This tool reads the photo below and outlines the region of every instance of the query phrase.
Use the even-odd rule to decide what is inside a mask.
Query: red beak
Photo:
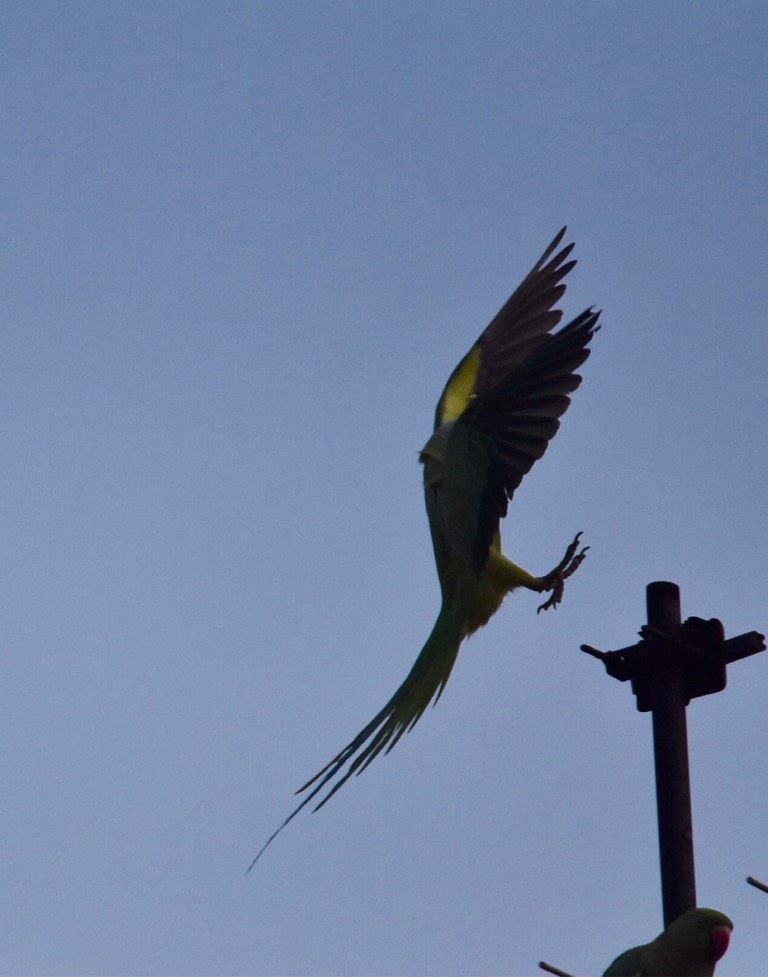
[[[716,960],[720,960],[727,950],[729,945],[731,933],[731,929],[725,926],[715,926],[711,933],[711,940],[712,950]]]

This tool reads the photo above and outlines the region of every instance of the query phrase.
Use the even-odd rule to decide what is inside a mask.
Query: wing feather
[[[546,336],[543,343],[489,392],[473,401],[456,422],[449,435],[449,443],[455,437],[462,437],[461,428],[470,428],[492,445],[476,524],[476,535],[471,546],[477,571],[482,572],[487,562],[489,550],[500,521],[506,514],[509,501],[525,475],[542,455],[559,428],[559,419],[570,404],[570,395],[582,381],[576,371],[590,355],[588,345],[598,328],[599,312],[587,310],[554,336]]]
[[[566,261],[573,248],[572,243],[553,256],[567,229],[563,228],[525,278],[483,332],[477,341],[451,374],[436,409],[435,428],[459,417],[471,402],[496,386],[515,366],[533,353],[560,321],[563,312],[553,308],[565,292],[565,285],[560,282],[576,264],[575,260]]]

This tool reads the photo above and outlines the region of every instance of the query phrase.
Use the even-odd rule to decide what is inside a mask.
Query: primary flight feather
[[[582,378],[575,372],[589,356],[589,344],[598,327],[599,312],[588,309],[558,332],[553,333],[563,314],[555,306],[565,291],[564,278],[577,262],[568,259],[574,245],[557,250],[566,232],[564,227],[450,376],[436,408],[434,431],[419,455],[424,468],[425,499],[443,603],[434,628],[406,679],[373,720],[326,766],[298,791],[312,790],[266,842],[251,867],[278,833],[328,785],[329,789],[314,810],[320,809],[351,776],[362,771],[381,751],[388,751],[414,726],[430,703],[438,700],[451,674],[462,640],[489,621],[508,593],[519,587],[550,595],[538,610],[555,606],[562,599],[564,583],[584,559],[586,548],[579,550],[579,533],[558,565],[544,576],[534,576],[502,555],[499,525],[521,480],[545,451]]]

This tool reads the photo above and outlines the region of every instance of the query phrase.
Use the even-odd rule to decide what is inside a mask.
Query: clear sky
[[[27,974],[532,975],[540,958],[585,977],[661,929],[650,719],[579,645],[630,645],[645,617],[645,584],[663,578],[681,584],[684,615],[722,618],[728,635],[766,629],[768,151],[768,4],[441,2],[393,3],[4,3],[1,8],[2,274],[1,438],[3,887],[1,972]],[[445,695],[414,731],[314,815],[302,811],[246,878],[248,862],[295,802],[292,793],[373,716],[409,670],[437,615],[439,596],[417,461],[448,373],[564,223],[579,260],[563,303],[567,316],[600,305],[604,325],[558,437],[517,493],[504,528],[505,551],[535,573],[550,570],[577,529],[592,547],[558,611],[536,616],[537,595],[519,593],[464,647]],[[689,722],[699,903],[730,913],[737,927],[719,976],[766,973],[768,899],[743,880],[768,877],[768,653],[733,665],[725,692],[691,704]]]

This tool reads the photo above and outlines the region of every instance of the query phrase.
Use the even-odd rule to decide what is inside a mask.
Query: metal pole
[[[696,906],[695,877],[686,716],[687,701],[682,664],[668,651],[668,660],[653,673],[651,689],[660,858],[664,922],[665,928],[679,916]],[[677,632],[681,624],[680,591],[675,583],[660,581],[649,584],[647,588],[648,623],[653,628],[672,634]]]

